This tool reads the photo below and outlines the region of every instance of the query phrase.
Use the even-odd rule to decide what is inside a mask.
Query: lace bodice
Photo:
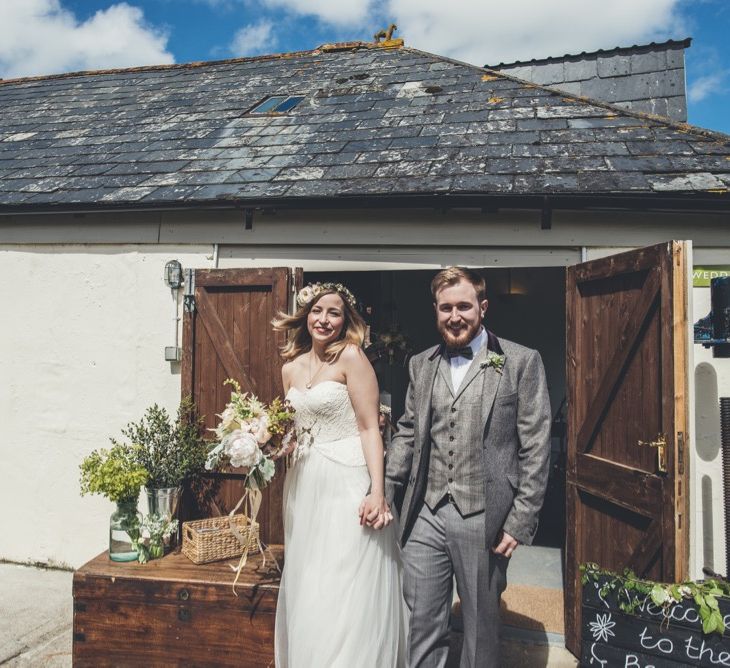
[[[295,409],[295,426],[299,437],[308,434],[314,442],[328,442],[358,436],[357,420],[349,396],[346,385],[335,381],[321,381],[310,389],[301,391],[294,387],[290,388],[287,397]]]

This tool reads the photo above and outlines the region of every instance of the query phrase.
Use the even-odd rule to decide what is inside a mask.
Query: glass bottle
[[[117,500],[117,507],[110,517],[109,546],[109,555],[111,560],[122,562],[136,561],[138,557],[138,542],[141,537],[140,527],[141,521],[141,516],[137,509],[137,499]]]

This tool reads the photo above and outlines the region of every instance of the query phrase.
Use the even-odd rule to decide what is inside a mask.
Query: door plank
[[[587,454],[579,454],[580,472],[575,483],[578,487],[595,495],[647,517],[656,517],[662,502],[662,484],[656,477],[626,466]]]
[[[594,435],[599,423],[605,412],[612,395],[631,354],[634,350],[639,336],[652,312],[660,287],[660,279],[658,270],[651,270],[648,275],[640,298],[626,320],[626,325],[616,344],[614,355],[598,386],[598,389],[579,432],[577,446],[578,452],[585,452],[589,449],[591,440]]]
[[[246,391],[257,394],[257,384],[249,375],[231,346],[226,330],[205,289],[196,289],[196,304],[199,310],[201,320],[224,367],[228,377],[236,379]]]
[[[647,572],[656,555],[662,551],[662,544],[661,517],[651,522],[647,531],[647,535],[645,540],[639,543],[629,559],[628,566],[637,573],[642,573]]]

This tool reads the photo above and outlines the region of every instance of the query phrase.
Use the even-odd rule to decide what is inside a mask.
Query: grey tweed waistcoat
[[[485,510],[485,471],[482,438],[474,438],[473,425],[480,423],[482,412],[482,382],[472,382],[455,396],[451,384],[449,362],[442,357],[434,382],[431,399],[430,454],[428,478],[425,501],[432,510],[449,493],[463,516]],[[484,355],[482,350],[475,357],[471,365],[479,364]]]

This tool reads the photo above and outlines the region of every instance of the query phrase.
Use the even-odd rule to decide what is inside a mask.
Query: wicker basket
[[[183,538],[182,553],[197,565],[240,556],[244,550],[243,546],[231,530],[230,524],[231,520],[241,533],[248,541],[248,546],[250,550],[258,549],[259,541],[259,526],[257,522],[252,523],[243,515],[235,515],[231,518],[225,516],[193,521],[184,522],[182,530]]]

